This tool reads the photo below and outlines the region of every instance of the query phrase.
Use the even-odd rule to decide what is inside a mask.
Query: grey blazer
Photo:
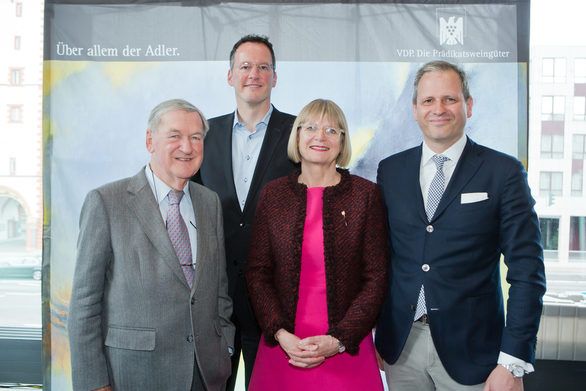
[[[81,213],[77,256],[69,312],[68,324],[71,355],[73,390],[91,390],[110,384],[115,391],[130,390],[191,390],[195,357],[208,391],[221,391],[231,371],[228,347],[233,347],[234,327],[230,321],[232,302],[228,296],[221,206],[218,196],[213,192],[193,182],[189,184],[197,225],[197,257],[193,289],[189,289],[168,235],[153,193],[142,169],[136,176],[105,185],[87,194]]]

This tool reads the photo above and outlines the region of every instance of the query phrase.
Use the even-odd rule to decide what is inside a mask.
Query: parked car
[[[8,278],[13,279],[20,278],[31,278],[35,280],[40,280],[42,275],[41,268],[41,257],[32,257],[7,258],[0,258],[0,278]]]

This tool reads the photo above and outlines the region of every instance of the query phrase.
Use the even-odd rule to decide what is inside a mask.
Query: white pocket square
[[[465,204],[478,202],[486,200],[489,198],[487,192],[476,192],[474,193],[462,193],[461,196],[461,204]]]

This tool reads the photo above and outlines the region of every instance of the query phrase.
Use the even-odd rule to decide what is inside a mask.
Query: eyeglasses
[[[301,128],[306,132],[310,134],[316,134],[319,130],[323,130],[326,136],[332,137],[336,137],[340,135],[345,133],[344,130],[340,129],[336,129],[331,127],[320,128],[316,125],[301,125],[300,128]]]
[[[250,73],[252,71],[253,67],[256,67],[259,72],[267,74],[272,72],[274,67],[270,64],[265,63],[257,64],[250,63],[246,62],[245,62],[241,64],[240,64],[238,68],[239,72],[246,74]]]

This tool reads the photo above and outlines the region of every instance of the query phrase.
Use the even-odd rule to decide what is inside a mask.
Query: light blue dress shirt
[[[256,124],[254,132],[249,131],[244,123],[238,121],[237,109],[234,113],[234,121],[232,133],[232,162],[233,178],[240,207],[243,211],[258,159],[271,115],[273,111],[272,104],[269,109],[261,121]]]

